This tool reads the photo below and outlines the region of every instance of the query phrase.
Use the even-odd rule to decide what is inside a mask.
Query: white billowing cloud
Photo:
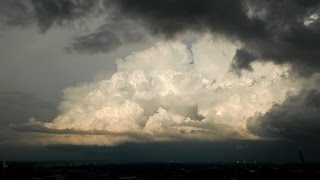
[[[68,143],[80,144],[87,144],[112,145],[129,141],[139,142],[148,141],[166,141],[195,139],[200,140],[247,139],[257,138],[246,129],[246,120],[257,112],[264,113],[268,111],[274,103],[282,103],[289,93],[295,93],[301,89],[299,84],[291,81],[288,72],[291,67],[257,62],[252,63],[253,71],[243,71],[241,76],[230,72],[230,66],[237,47],[232,44],[222,40],[215,40],[209,36],[204,36],[194,43],[191,48],[179,41],[170,41],[160,42],[155,46],[139,52],[134,52],[124,59],[117,60],[117,72],[113,74],[111,78],[89,84],[85,84],[65,89],[63,99],[59,107],[60,113],[53,121],[41,124],[47,129],[64,132],[68,130],[91,133],[84,135],[75,135],[69,134],[62,138],[60,133],[55,142],[67,143],[66,137],[73,140]]]

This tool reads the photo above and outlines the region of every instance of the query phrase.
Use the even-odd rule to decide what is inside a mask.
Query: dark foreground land
[[[246,163],[224,164],[211,164],[213,163],[201,164],[171,163],[150,163],[128,164],[112,164],[92,162],[70,162],[66,163],[62,162],[7,162],[6,165],[1,167],[1,180],[96,180],[94,179],[127,180],[157,179],[161,180],[170,179],[174,180],[181,179],[186,180],[190,179],[194,180],[211,179],[227,179],[231,180],[254,179],[260,180],[263,179],[315,179],[320,180],[320,165],[312,164],[314,165],[291,164],[283,165]]]

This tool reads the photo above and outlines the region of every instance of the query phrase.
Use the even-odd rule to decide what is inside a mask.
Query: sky
[[[316,0],[305,1],[301,0],[165,0],[159,1],[133,0],[1,0],[0,8],[0,160],[105,160],[111,162],[166,162],[170,161],[193,162],[226,162],[247,161],[270,162],[300,162],[299,150],[303,152],[306,162],[319,162],[320,112],[320,23],[319,18],[320,2]]]

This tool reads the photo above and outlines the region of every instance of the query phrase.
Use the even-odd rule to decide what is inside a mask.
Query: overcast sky
[[[88,160],[93,159],[126,162],[163,161],[188,161],[195,162],[218,161],[234,162],[238,160],[270,162],[299,162],[299,151],[303,152],[307,162],[319,162],[320,112],[320,23],[319,19],[320,1],[286,0],[202,0],[165,0],[159,1],[133,0],[1,0],[0,6],[0,160]]]

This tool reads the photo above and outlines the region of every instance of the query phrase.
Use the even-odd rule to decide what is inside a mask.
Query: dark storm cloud
[[[264,36],[265,34],[264,24],[258,19],[251,19],[247,17],[243,10],[241,1],[237,0],[228,0],[224,1],[214,0],[215,1],[207,0],[202,1],[186,0],[178,0],[174,1],[170,0],[159,1],[137,0],[139,1],[121,0],[111,0],[105,1],[107,7],[112,7],[120,15],[142,21],[145,24],[155,33],[160,33],[164,34],[168,37],[172,37],[177,33],[187,30],[203,31],[212,30],[212,31],[227,35],[232,36],[237,34],[243,38],[249,36]]]
[[[286,99],[282,104],[278,105],[274,105],[267,113],[261,116],[259,115],[250,120],[249,118],[247,125],[248,129],[253,133],[263,137],[284,138],[296,141],[301,140],[314,140],[320,138],[320,90],[316,89],[312,89],[310,90],[304,90],[299,94],[295,96],[291,96]]]
[[[239,74],[241,73],[241,69],[243,69],[251,71],[253,70],[250,64],[250,63],[256,59],[256,57],[251,53],[244,49],[237,49],[236,52],[235,57],[234,55],[233,61],[231,65],[231,70],[232,70]]]
[[[253,15],[253,18],[257,18],[262,19],[265,24],[268,35],[266,38],[260,39],[249,39],[245,41],[245,46],[253,52],[257,54],[258,58],[264,58],[262,59],[272,60],[277,63],[283,63],[290,62],[300,75],[308,75],[315,71],[319,71],[320,64],[318,60],[320,54],[318,50],[320,46],[319,45],[320,36],[319,21],[316,17],[310,21],[310,17],[315,14],[319,13],[319,1],[311,1],[307,3],[299,0],[291,1],[284,0],[280,1],[270,0],[272,1],[263,1],[249,0],[248,3]]]
[[[41,0],[33,0],[23,4],[16,1],[13,3],[2,3],[9,4],[17,11],[11,23],[19,24],[19,18],[21,25],[25,23],[27,17],[36,22],[42,31],[56,25],[62,25],[85,17],[95,12],[103,12],[107,13],[117,20],[129,19],[141,23],[153,33],[163,35],[167,38],[172,38],[178,33],[186,31],[211,32],[228,38],[233,41],[239,41],[243,44],[242,48],[251,53],[255,58],[246,59],[245,64],[242,58],[235,57],[235,64],[239,64],[234,68],[243,68],[248,69],[250,62],[258,59],[273,61],[280,64],[285,63],[291,63],[296,71],[302,75],[309,75],[320,70],[320,61],[318,61],[320,44],[320,22],[317,17],[320,10],[319,1],[315,0],[310,1],[294,0],[247,0],[243,1],[237,0],[205,0],[201,1],[191,0],[164,0],[160,1],[138,0],[134,1],[130,0],[100,0],[96,1],[74,0],[53,0],[49,1]],[[74,43],[74,49],[85,49],[89,52],[99,52],[106,49],[108,50],[117,46],[119,42],[107,31],[105,32],[97,31],[87,36],[80,37]],[[137,36],[133,36],[130,32],[122,35],[128,40],[136,41]],[[111,41],[104,41],[102,35],[106,35],[106,39],[111,38]],[[93,39],[97,40],[97,44],[93,43]]]
[[[142,0],[135,1],[125,0],[111,0],[107,2],[107,6],[115,6],[116,11],[123,16],[144,22],[154,33],[159,33],[163,34],[167,37],[172,37],[177,33],[187,30],[201,31],[210,31],[227,37],[233,40],[238,40],[242,42],[244,47],[254,54],[257,58],[271,60],[277,63],[284,63],[288,62],[294,64],[294,68],[301,74],[307,75],[315,71],[319,71],[320,65],[318,58],[320,56],[319,45],[320,36],[319,20],[315,18],[306,25],[306,19],[310,17],[313,13],[319,13],[319,1],[312,1],[308,2],[297,0],[290,1],[286,0],[257,1],[253,0],[242,1],[236,0],[227,0],[225,1],[213,0],[196,1],[192,0],[175,0],[154,1]],[[255,60],[253,57],[249,59]]]
[[[21,2],[14,0],[5,0],[0,3],[2,12],[0,12],[1,21],[8,25],[15,26],[24,27],[31,24],[36,24],[42,33],[44,33],[52,27],[58,27],[71,24],[78,21],[85,22],[85,18],[93,14],[98,15],[95,17],[103,16],[102,12],[106,13],[106,9],[100,6],[100,0],[49,0],[51,1],[43,0],[29,0]],[[67,48],[68,51],[74,51],[86,53],[108,52],[117,48],[126,43],[130,43],[139,42],[145,38],[141,28],[134,23],[126,22],[122,19],[113,18],[113,22],[107,22],[100,27],[94,32],[75,38],[73,42]]]

